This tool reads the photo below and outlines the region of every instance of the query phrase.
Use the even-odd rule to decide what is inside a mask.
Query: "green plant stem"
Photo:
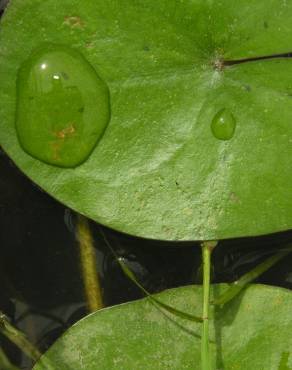
[[[51,365],[51,362],[47,359],[45,355],[43,357],[39,350],[28,340],[24,333],[19,330],[12,325],[9,320],[4,313],[0,311],[0,332],[13,343],[32,360],[41,364],[44,370],[56,370],[56,367]],[[15,369],[12,367],[13,370]],[[3,361],[3,355],[2,358]]]
[[[29,341],[26,337],[24,333],[12,326],[9,321],[5,314],[3,314],[0,310],[0,332],[19,348],[30,358],[34,361],[36,361],[40,358],[41,354],[37,348],[32,344]]]
[[[203,322],[202,318],[193,315],[186,312],[181,311],[169,305],[164,303],[158,299],[153,295],[146,290],[138,281],[134,274],[127,266],[123,261],[123,258],[119,257],[108,241],[104,232],[100,228],[100,232],[107,246],[113,255],[115,259],[121,268],[124,274],[144,293],[146,297],[150,299],[153,303],[163,308],[167,311],[184,319],[196,322]]]
[[[20,370],[20,368],[12,364],[4,352],[2,348],[0,348],[0,369],[3,370]]]
[[[229,285],[229,288],[212,302],[212,304],[217,305],[222,305],[226,303],[232,299],[240,293],[246,286],[265,272],[273,266],[290,253],[292,252],[292,246],[290,245],[276,254],[268,258],[253,269],[242,276],[237,280]]]
[[[203,319],[202,328],[201,351],[201,358],[202,370],[212,370],[212,366],[211,362],[209,344],[209,314],[210,292],[210,275],[211,255],[213,250],[217,243],[215,242],[203,242],[202,245],[203,274],[203,313],[202,317]]]
[[[84,290],[87,303],[87,307],[89,312],[93,312],[98,310],[104,307],[101,290],[101,286],[96,268],[96,255],[94,247],[94,244],[89,225],[87,220],[83,215],[78,215],[77,229],[77,233],[79,244],[80,259],[80,263],[84,287]]]

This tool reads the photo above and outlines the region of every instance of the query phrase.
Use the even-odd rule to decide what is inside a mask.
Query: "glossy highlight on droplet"
[[[233,137],[236,127],[236,121],[232,113],[228,110],[224,108],[217,112],[217,113],[214,117],[211,124],[211,130],[215,138],[219,139],[220,140],[229,140]]]
[[[107,86],[97,73],[91,64],[76,50],[69,47],[49,44],[37,49],[30,56],[21,66],[18,72],[17,85],[16,128],[19,141],[23,150],[35,158],[49,164],[61,167],[76,167],[87,159],[100,139],[110,119],[110,104],[109,91]]]

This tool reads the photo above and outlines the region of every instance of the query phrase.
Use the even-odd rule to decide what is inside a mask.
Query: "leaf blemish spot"
[[[240,199],[239,198],[233,191],[230,195],[230,200],[234,203],[240,203]]]
[[[66,16],[65,15],[63,24],[68,26],[72,28],[84,28],[84,23],[79,16]]]
[[[250,85],[244,85],[244,87],[243,87],[245,91],[250,92],[252,90]]]
[[[70,123],[69,126],[68,126],[61,130],[55,133],[55,136],[60,139],[64,139],[68,137],[72,137],[75,133],[76,131],[74,123]]]
[[[61,73],[62,77],[66,80],[69,80],[69,77],[67,73],[63,71]]]

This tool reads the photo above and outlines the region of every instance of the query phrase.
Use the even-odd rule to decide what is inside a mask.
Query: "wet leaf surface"
[[[54,344],[45,356],[61,370],[132,369],[178,369],[200,369],[200,339],[201,325],[181,319],[158,308],[147,299],[108,308],[88,316],[77,323]],[[291,309],[292,295],[288,290],[260,285],[251,285],[248,289],[222,308],[211,311],[211,348],[215,368],[227,370],[265,369],[276,370],[292,368],[292,358],[290,352],[292,345],[291,331],[292,327]],[[157,296],[166,303],[193,314],[200,314],[202,288],[197,286],[190,286],[166,291]],[[217,286],[213,290],[214,295],[225,289],[224,285]],[[43,370],[42,366],[36,365],[34,370]]]
[[[264,234],[292,228],[291,165],[291,127],[292,61],[287,58],[256,61],[227,67],[220,69],[222,58],[228,60],[291,52],[291,37],[292,3],[280,0],[231,2],[226,0],[209,5],[206,1],[172,0],[127,2],[121,1],[66,0],[62,1],[13,0],[1,22],[0,45],[0,143],[15,162],[28,176],[58,200],[98,222],[120,231],[142,237],[169,240],[190,240],[217,239]],[[89,62],[109,87],[111,99],[111,120],[101,140],[85,163],[73,169],[61,169],[41,162],[26,154],[19,144],[15,130],[16,78],[19,68],[35,48],[41,46],[44,42],[66,45],[79,51]],[[213,118],[223,109],[227,109],[237,123],[231,140],[219,140],[212,134],[211,125]]]

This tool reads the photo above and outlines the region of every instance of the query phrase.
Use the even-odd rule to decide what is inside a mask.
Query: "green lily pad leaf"
[[[132,235],[167,240],[210,240],[264,234],[292,228],[292,142],[292,60],[287,58],[269,59],[224,66],[222,60],[235,60],[291,52],[292,2],[280,0],[229,1],[211,2],[203,0],[138,0],[134,1],[98,0],[45,0],[12,0],[1,23],[0,38],[0,144],[21,170],[46,191],[68,206],[102,224]],[[82,55],[106,84],[110,93],[111,119],[103,135],[86,161],[75,168],[60,168],[35,159],[25,152],[18,141],[15,125],[16,97],[16,81],[19,69],[32,53],[44,44],[66,45]]]
[[[48,351],[44,356],[61,370],[131,369],[156,370],[171,369],[175,370],[200,369],[200,342],[201,324],[191,322],[170,314],[154,305],[147,299],[146,299],[101,310],[84,318],[68,330]],[[264,369],[275,370],[292,369],[292,339],[291,335],[292,325],[291,309],[292,295],[288,290],[260,285],[252,285],[239,296],[219,310],[211,311],[210,346],[214,363],[214,368],[228,370]],[[156,296],[166,303],[191,314],[200,315],[202,296],[202,288],[198,286],[189,286],[166,291]],[[216,295],[227,287],[222,285],[211,288]],[[43,370],[42,366],[37,364],[33,370]]]

